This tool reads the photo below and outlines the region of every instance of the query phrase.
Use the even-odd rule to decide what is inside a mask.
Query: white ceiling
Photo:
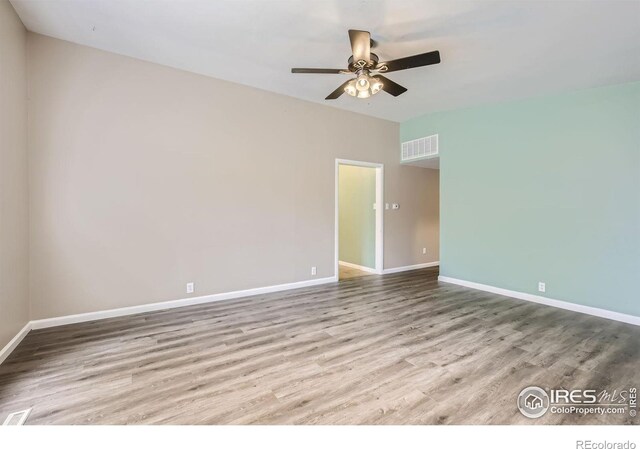
[[[402,121],[425,113],[601,85],[640,80],[640,1],[586,0],[556,1],[350,0],[10,0],[29,30],[73,42],[312,101],[395,121]],[[369,30],[380,45],[373,51],[385,60],[436,50],[441,52],[442,64],[389,74],[390,78],[408,88],[408,92],[396,99],[382,92],[368,100],[360,100],[344,95],[333,103],[323,98],[345,80],[344,75],[295,75],[290,73],[290,67],[316,67],[343,68],[350,53],[347,32],[349,28]]]

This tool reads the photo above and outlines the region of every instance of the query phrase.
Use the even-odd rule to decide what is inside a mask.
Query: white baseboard
[[[314,286],[337,282],[337,276],[277,285],[175,300],[121,308],[30,321],[21,329],[15,337],[0,350],[0,364],[4,361],[32,329],[40,329],[70,324],[123,316],[147,312],[170,309],[251,296]],[[439,276],[437,280],[445,282],[537,303],[640,326],[640,317],[572,303],[468,281],[443,276]],[[385,269],[383,273],[387,274],[438,266],[439,261],[428,263]]]
[[[608,319],[640,326],[640,317],[607,310],[563,301],[526,293],[515,291],[478,283],[439,275],[438,280],[444,282],[458,285],[492,293],[541,304],[563,309]]]
[[[343,261],[339,261],[338,263],[343,266],[357,269],[363,271],[376,274],[379,272],[374,268],[372,268],[355,264],[348,262]]]
[[[92,312],[36,320],[30,321],[31,329],[40,329],[70,324],[97,320],[136,314],[141,313],[189,306],[245,297],[268,293],[277,292],[337,282],[337,278],[334,276],[323,278],[276,285],[209,295],[147,304],[135,306]]]
[[[6,346],[0,350],[0,364],[4,361],[32,329],[41,329],[76,323],[98,320],[147,312],[176,308],[244,297],[308,287],[331,283],[339,281],[336,276],[290,283],[209,295],[141,305],[114,309],[35,320],[28,322]]]
[[[0,351],[0,364],[6,359],[24,338],[28,334],[31,329],[31,322],[28,322]]]
[[[439,261],[431,262],[413,265],[392,268],[388,268],[383,270],[383,274],[387,274],[396,273],[413,270],[437,266],[439,266]]]

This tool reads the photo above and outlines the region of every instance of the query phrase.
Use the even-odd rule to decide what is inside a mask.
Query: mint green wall
[[[640,316],[640,81],[498,105],[435,113],[413,119],[400,125],[402,141],[438,132],[441,157],[441,275],[624,313]],[[546,293],[537,292],[537,281],[546,281]]]
[[[339,260],[375,269],[375,211],[373,207],[375,200],[376,170],[373,168],[339,165]]]

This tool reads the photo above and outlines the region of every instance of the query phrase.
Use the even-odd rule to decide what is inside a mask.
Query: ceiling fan
[[[383,90],[396,97],[407,91],[405,88],[380,74],[441,63],[438,50],[380,63],[378,56],[370,51],[373,44],[369,32],[358,30],[348,30],[353,55],[348,59],[348,69],[298,68],[292,68],[291,73],[316,74],[339,74],[356,75],[356,77],[345,82],[324,99],[329,100],[338,99],[345,91],[348,95],[359,98],[367,98]]]

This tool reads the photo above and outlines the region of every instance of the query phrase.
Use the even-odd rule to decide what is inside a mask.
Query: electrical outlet
[[[396,210],[399,209],[400,205],[397,203],[393,203],[392,205],[392,209]]]
[[[317,274],[317,267],[313,266],[312,268],[311,266],[311,275],[314,276]]]
[[[194,283],[192,282],[190,282],[186,284],[186,293],[194,293]]]
[[[426,248],[422,248],[422,254],[425,255],[426,255],[426,252],[427,254]]]
[[[539,282],[538,285],[538,291],[541,292],[545,292],[546,290],[546,284],[543,282]]]
[[[385,203],[385,210],[389,210],[389,203]]]

